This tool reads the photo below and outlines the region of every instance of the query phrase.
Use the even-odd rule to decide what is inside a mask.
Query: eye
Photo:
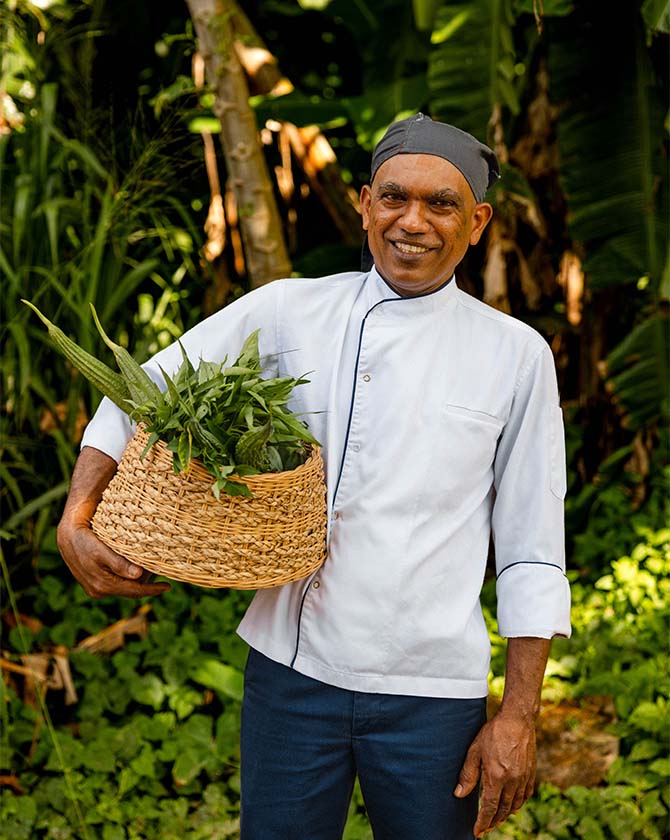
[[[431,206],[440,209],[447,208],[451,208],[455,206],[455,202],[451,199],[445,199],[435,199],[431,201]]]
[[[404,199],[404,195],[397,192],[387,191],[382,194],[383,201],[392,202],[402,202]]]

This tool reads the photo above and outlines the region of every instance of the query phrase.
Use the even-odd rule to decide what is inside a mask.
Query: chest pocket
[[[453,499],[473,493],[486,492],[493,477],[492,469],[498,442],[504,425],[502,420],[490,414],[460,405],[448,404],[441,406],[431,426],[432,459],[428,471],[428,491],[445,495]]]
[[[503,425],[503,421],[493,415],[483,411],[449,403],[443,406],[443,408],[447,415],[451,415],[468,419],[476,423],[482,423],[490,425],[496,429],[499,435],[502,430]]]

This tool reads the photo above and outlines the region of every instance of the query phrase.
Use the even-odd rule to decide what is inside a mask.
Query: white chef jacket
[[[565,574],[563,508],[565,489],[564,435],[553,358],[547,343],[531,327],[482,303],[458,289],[454,279],[432,293],[401,298],[374,269],[368,273],[346,273],[316,279],[281,279],[246,295],[185,333],[181,341],[192,361],[234,359],[248,333],[260,327],[260,350],[270,375],[299,376],[308,373],[309,383],[296,388],[289,407],[304,415],[314,436],[322,442],[326,470],[329,525],[327,559],[321,568],[307,579],[257,592],[237,632],[251,645],[272,659],[329,684],[359,691],[441,697],[485,697],[491,647],[479,602],[492,532],[495,545],[499,633],[508,637],[569,635],[569,587]],[[105,398],[81,441],[119,459],[133,430],[127,416]],[[158,365],[173,372],[182,360],[175,344],[156,355],[145,367],[161,383]]]

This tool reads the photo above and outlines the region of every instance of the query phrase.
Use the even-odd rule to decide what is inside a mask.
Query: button
[[[352,446],[352,450],[355,452],[359,452],[361,447],[360,444],[356,443],[355,442]]]
[[[318,579],[314,581],[312,585],[314,589],[318,589],[320,586],[320,582]]]
[[[362,377],[365,382],[369,382],[371,379],[371,378],[370,374],[364,374],[363,377]]]
[[[339,511],[334,511],[332,515],[332,519],[335,520],[339,519],[340,515]]]

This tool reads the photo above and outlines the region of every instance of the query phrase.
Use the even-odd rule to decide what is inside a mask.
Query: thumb
[[[467,797],[476,787],[480,775],[481,751],[477,740],[475,740],[468,751],[462,768],[459,777],[457,785],[454,791],[454,795],[459,798]]]

